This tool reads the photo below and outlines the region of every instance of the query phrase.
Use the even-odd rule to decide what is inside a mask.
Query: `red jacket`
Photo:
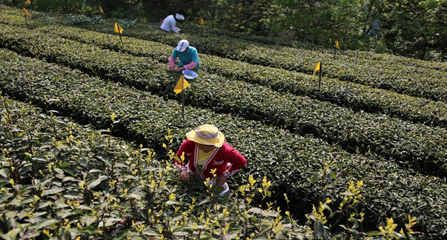
[[[216,177],[222,174],[228,177],[234,174],[240,170],[246,163],[246,159],[238,152],[231,146],[224,142],[221,148],[216,147],[213,152],[209,158],[203,165],[201,170],[197,169],[198,152],[198,148],[194,142],[188,139],[186,139],[182,144],[179,149],[176,155],[177,157],[181,158],[183,151],[185,159],[183,164],[175,159],[175,163],[179,170],[187,170],[191,173],[200,175],[203,180],[207,178],[213,179],[213,174],[212,176],[211,170],[216,169]],[[227,167],[227,163],[230,163],[228,169]]]

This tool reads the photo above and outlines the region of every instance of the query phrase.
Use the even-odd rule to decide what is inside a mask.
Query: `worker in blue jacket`
[[[169,59],[169,70],[172,71],[181,72],[184,70],[198,70],[200,67],[200,63],[197,50],[196,48],[189,46],[189,42],[186,40],[183,40],[179,41],[177,46],[174,50],[172,54]],[[178,67],[177,69],[175,65],[177,57],[179,59],[178,63]]]

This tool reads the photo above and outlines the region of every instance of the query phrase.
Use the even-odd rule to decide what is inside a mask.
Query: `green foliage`
[[[162,19],[171,14],[178,12],[185,13],[187,23],[196,25],[201,17],[205,22],[205,26],[237,32],[251,33],[263,36],[279,36],[284,40],[297,40],[311,45],[315,48],[330,48],[336,40],[345,43],[345,49],[356,50],[375,51],[381,53],[389,52],[409,57],[435,61],[444,61],[447,55],[445,49],[446,41],[445,37],[446,33],[444,25],[446,21],[445,15],[447,4],[443,1],[412,1],[400,0],[396,1],[380,0],[361,1],[357,0],[316,1],[290,0],[215,0],[165,1],[141,0],[117,0],[113,1],[101,0],[59,0],[55,1],[45,0],[35,0],[35,9],[42,11],[49,11],[62,13],[85,14],[90,17],[98,12],[96,7],[101,6],[105,11],[105,16],[122,19],[132,19],[145,18],[150,22],[159,24]],[[4,3],[22,8],[24,3],[17,0],[9,0]]]
[[[123,8],[119,8],[109,14],[114,18],[118,18],[121,19],[126,18],[126,17],[129,13],[128,11]]]
[[[257,165],[247,166],[247,171],[253,173],[257,176],[269,175],[273,170],[276,174],[273,183],[274,190],[281,186],[288,186],[288,192],[293,198],[305,202],[299,207],[306,207],[305,203],[319,196],[312,192],[322,191],[312,187],[306,181],[312,173],[310,169],[319,167],[321,163],[321,156],[328,156],[328,152],[337,155],[340,160],[349,166],[341,165],[336,171],[341,171],[346,178],[350,179],[352,173],[363,175],[366,169],[377,176],[370,180],[373,187],[369,191],[381,190],[367,195],[374,196],[388,196],[388,187],[394,188],[402,184],[398,182],[403,179],[400,174],[395,175],[384,172],[379,174],[371,169],[385,169],[383,165],[374,166],[378,160],[367,160],[358,156],[353,156],[367,162],[359,163],[355,161],[350,164],[348,160],[354,157],[338,153],[336,149],[330,149],[322,142],[309,139],[299,140],[284,131],[279,132],[271,128],[260,127],[259,124],[246,122],[240,119],[233,119],[220,115],[210,119],[218,118],[220,121],[212,120],[210,122],[221,122],[227,126],[222,128],[228,135],[228,141],[233,142],[248,159],[269,159],[269,161],[257,161]],[[51,101],[51,108],[60,108],[63,112],[72,114],[79,121],[95,122],[98,128],[109,126],[108,120],[111,113],[109,109],[115,109],[116,115],[114,127],[115,131],[122,131],[122,126],[126,126],[131,130],[126,130],[131,139],[137,139],[132,132],[145,135],[149,145],[155,146],[163,138],[160,134],[164,126],[182,126],[189,122],[198,122],[193,116],[199,116],[200,120],[207,116],[207,111],[198,112],[188,108],[189,116],[182,124],[174,118],[167,118],[167,116],[174,115],[180,108],[163,101],[155,100],[160,103],[155,105],[147,103],[149,96],[135,95],[135,89],[116,88],[112,85],[102,83],[98,81],[88,81],[81,75],[59,68],[55,71],[55,66],[44,68],[51,70],[41,74],[45,76],[55,75],[50,79],[59,80],[53,84],[49,81],[42,85],[39,77],[35,78],[36,84],[32,84],[33,93],[39,96],[46,96],[49,89],[59,88],[55,90],[50,90],[51,94],[47,98],[60,99],[60,101]],[[403,199],[397,197],[394,201],[386,198],[375,206],[387,205]],[[391,184],[378,188],[374,187],[379,178],[381,182]],[[176,132],[186,132],[186,128],[191,128],[191,124],[187,124]],[[422,178],[417,176],[412,180],[418,187]],[[8,58],[13,62],[17,62],[13,55],[7,54]],[[42,62],[31,72],[38,73]],[[278,139],[274,142],[275,136],[281,136],[289,141]],[[17,88],[13,86],[21,82],[11,81],[11,88]],[[66,86],[66,91],[60,91],[60,86]],[[298,215],[298,209],[293,208],[291,211]],[[22,61],[31,63],[36,61],[23,59]],[[395,169],[386,162],[387,169]],[[360,168],[351,172],[346,172],[346,169],[352,169]],[[331,191],[330,195],[336,197],[336,191]],[[18,66],[10,69],[19,72]],[[33,64],[27,64],[25,68],[29,69]],[[12,76],[16,75],[7,72],[6,76]],[[58,77],[63,71],[64,78]],[[435,188],[439,186],[434,179]],[[301,163],[297,166],[297,157]],[[394,175],[396,179],[388,179]],[[141,109],[142,105],[149,107]],[[261,132],[264,138],[259,138]],[[402,204],[398,210],[407,204]],[[182,138],[177,135],[174,139]],[[137,99],[144,102],[137,103]],[[160,122],[162,118],[166,123]],[[383,180],[386,175],[388,180]],[[274,155],[272,149],[276,149]],[[414,206],[413,202],[408,206]],[[89,93],[88,95],[78,93]],[[303,194],[303,189],[307,189]]]
[[[38,11],[52,12],[63,13],[79,13],[81,12],[82,0],[37,0],[32,2],[34,2],[35,9]]]
[[[86,4],[82,4],[81,10],[81,14],[86,16],[88,17],[92,17],[90,16],[101,14],[98,7],[93,7],[89,6]]]
[[[131,28],[131,27],[135,26],[135,25],[138,21],[138,19],[133,19],[135,20],[118,20],[119,25],[125,29]]]
[[[441,27],[441,23],[445,21],[445,15],[441,14],[447,6],[445,1],[398,1],[394,2],[384,1],[378,1],[374,3],[374,8],[377,13],[377,17],[380,21],[380,29],[379,33],[387,47],[395,54],[399,54],[410,57],[432,60],[441,60],[440,54],[445,53],[445,49],[440,46],[445,44],[445,40],[439,35],[446,31]]]
[[[217,112],[237,114],[249,119],[262,119],[263,123],[271,125],[281,126],[295,133],[304,135],[309,134],[340,146],[349,151],[356,151],[366,154],[378,154],[390,159],[395,159],[406,163],[413,168],[431,174],[445,176],[447,171],[444,158],[446,151],[444,143],[447,134],[445,130],[396,120],[382,116],[378,116],[350,111],[344,108],[311,100],[307,98],[286,94],[278,94],[268,88],[258,87],[251,84],[226,79],[204,73],[192,88],[185,101],[193,106],[203,108],[210,107]],[[136,68],[147,69],[147,59],[141,59],[119,53],[112,53],[91,46],[72,42],[64,47],[57,47],[60,43],[56,38],[48,36],[46,40],[40,36],[39,41],[47,41],[49,45],[59,49],[60,53],[37,48],[32,53],[33,55],[80,69],[114,81],[118,81],[142,89],[148,89],[152,92],[164,97],[175,99],[175,95],[169,85],[159,84],[169,77],[161,66],[155,63],[148,71],[135,71]],[[28,44],[9,44],[20,52],[26,52]],[[208,89],[220,89],[212,95],[207,94]],[[104,69],[105,66],[114,66],[114,69]],[[88,63],[83,59],[91,59]],[[77,52],[73,53],[74,45]],[[326,112],[332,112],[329,116]],[[426,161],[431,162],[427,166]]]
[[[298,39],[302,41],[307,41],[327,47],[332,47],[333,42],[337,40],[344,42],[352,49],[356,49],[361,47],[359,39],[362,35],[362,25],[359,23],[361,18],[366,18],[363,14],[361,2],[357,1],[298,1],[278,0],[272,2],[271,6],[267,9],[268,13],[268,17],[264,19],[273,33],[277,35],[281,35],[285,37],[289,36],[293,39]]]
[[[139,29],[126,29],[125,33],[143,38],[150,37],[166,44],[123,36],[124,44],[110,30],[114,23],[91,27],[109,30],[109,35],[63,26],[39,27],[43,15],[33,14],[30,29],[26,29],[23,17],[16,11],[4,11],[6,19],[14,24],[2,24],[1,46],[14,50],[1,50],[0,85],[5,94],[72,118],[78,123],[90,123],[104,134],[114,134],[154,149],[159,160],[168,158],[184,138],[184,132],[201,123],[214,123],[225,133],[228,142],[236,147],[249,161],[246,167],[231,180],[230,185],[235,195],[241,186],[255,181],[263,186],[244,191],[256,205],[247,206],[245,198],[230,206],[239,206],[244,203],[238,215],[225,215],[224,209],[201,184],[192,185],[202,193],[196,202],[219,213],[218,218],[230,222],[228,231],[221,222],[210,219],[210,228],[200,228],[210,237],[215,229],[219,235],[225,231],[229,236],[252,234],[262,237],[296,234],[296,238],[315,238],[327,234],[340,234],[355,238],[357,232],[374,234],[376,238],[399,236],[394,233],[410,224],[422,238],[444,238],[446,193],[445,180],[423,174],[410,168],[404,162],[381,158],[375,151],[388,152],[386,142],[394,138],[404,151],[425,152],[427,147],[443,141],[443,130],[410,123],[375,114],[353,113],[348,109],[296,95],[286,90],[276,91],[267,83],[269,78],[284,89],[294,86],[296,77],[306,78],[305,71],[312,72],[314,65],[307,67],[302,63],[302,75],[294,75],[283,69],[275,74],[268,75],[281,65],[274,60],[276,55],[287,56],[286,51],[301,52],[291,48],[262,47],[257,43],[219,38],[224,45],[242,47],[221,52],[225,57],[242,59],[247,62],[256,53],[261,57],[253,59],[264,65],[250,65],[210,55],[202,58],[206,63],[186,93],[191,103],[185,107],[186,113],[184,120],[178,116],[181,110],[180,98],[171,91],[180,75],[166,71],[167,58],[178,39],[189,35],[145,34]],[[76,159],[64,175],[73,177],[78,168],[86,167],[93,170],[93,178],[83,184],[81,175],[69,190],[96,202],[96,196],[85,195],[81,187],[89,186],[104,191],[103,206],[110,206],[106,231],[100,232],[90,223],[84,223],[80,215],[69,216],[70,228],[81,228],[82,234],[151,235],[159,234],[158,227],[137,208],[129,207],[132,201],[125,197],[127,183],[112,177],[101,179],[100,176],[116,176],[112,171],[133,181],[142,175],[145,180],[155,178],[160,168],[139,161],[146,152],[125,147],[125,158],[135,159],[134,165],[114,165],[114,157],[104,158],[99,152],[93,157],[89,155],[89,147],[70,138],[67,129],[60,137],[73,146],[68,153],[59,148],[57,160]],[[166,236],[188,236],[195,224],[204,225],[203,220],[187,219],[178,211],[189,212],[190,206],[183,205],[176,213],[177,201],[170,198],[173,190],[183,189],[183,200],[190,191],[175,181],[173,170],[172,178],[174,183],[166,189],[159,187],[161,198],[147,198],[154,201],[155,211],[166,210],[166,214],[153,214],[154,218],[164,222]],[[336,138],[330,133],[350,133],[351,129],[359,129],[367,131],[353,131],[355,141],[371,141],[377,148],[359,146],[369,151],[364,154],[342,151],[339,147],[308,135],[301,136],[286,127],[298,123],[313,127],[329,138]],[[358,69],[370,68],[382,61],[388,63],[380,66],[384,69],[391,61],[401,68],[407,67],[429,69],[433,73],[443,66],[385,55],[364,54],[368,64],[359,64]],[[329,215],[321,216],[311,228],[288,224],[313,212],[314,204],[316,213],[323,214],[330,208]],[[58,206],[64,209],[84,210],[86,204],[71,199]],[[363,184],[358,202],[344,198],[358,193],[346,187],[361,180]],[[211,33],[193,40],[207,52],[208,38],[215,39]],[[190,224],[185,229],[173,227],[172,215]],[[38,234],[54,234],[51,218]],[[324,231],[334,225],[339,216],[345,230]],[[124,218],[123,211],[129,214],[136,224],[118,222]],[[26,208],[32,203],[42,201],[25,192],[28,197]],[[327,72],[342,72],[343,68],[334,63]],[[209,71],[205,66],[220,61],[225,63]],[[77,166],[78,156],[93,164]],[[313,52],[319,56],[334,57],[331,53]],[[343,55],[343,62],[353,61],[353,56]],[[9,192],[13,191],[8,178],[4,183]],[[246,83],[261,76],[266,78],[256,83]],[[165,138],[166,129],[172,129],[172,137]],[[336,212],[341,203],[350,207]],[[294,66],[291,57],[284,66]],[[348,72],[347,77],[355,77],[358,72]],[[387,126],[386,131],[377,130],[377,126]],[[420,158],[416,158],[423,164],[433,165]],[[293,199],[294,204],[286,205],[288,198]],[[135,187],[135,192],[149,192]],[[29,162],[24,153],[24,166]],[[109,204],[105,196],[114,198]],[[341,119],[352,122],[343,125]],[[227,207],[227,212],[232,212],[235,208]],[[135,218],[129,209],[137,211]],[[24,79],[21,74],[22,66],[25,71]],[[284,77],[282,83],[275,75]],[[376,89],[376,96],[384,92]],[[281,222],[285,215],[289,222]],[[375,233],[369,230],[385,230]],[[250,53],[248,46],[255,48]],[[324,217],[330,225],[323,223]],[[442,150],[433,154],[443,154]],[[136,202],[142,205],[148,202]]]
[[[105,23],[101,16],[87,17],[83,15],[68,15],[67,18],[67,22],[66,20],[65,24],[70,25],[74,25],[93,24],[103,24]]]
[[[212,188],[197,178],[193,178],[190,184],[181,184],[173,164],[156,157],[152,150],[140,147],[136,149],[126,143],[109,135],[109,130],[95,131],[88,126],[77,125],[68,119],[54,116],[54,110],[48,115],[40,113],[39,109],[2,97],[1,102],[3,108],[1,124],[4,130],[1,135],[0,178],[2,196],[0,205],[4,211],[1,220],[3,237],[31,236],[36,238],[57,236],[66,239],[89,237],[93,236],[98,239],[117,238],[139,238],[175,239],[183,237],[200,238],[218,237],[233,238],[307,239],[322,236],[330,237],[331,233],[327,231],[327,221],[338,215],[348,217],[350,222],[362,222],[364,214],[357,209],[361,194],[362,182],[350,183],[338,210],[326,218],[324,210],[331,210],[329,198],[308,215],[309,224],[315,227],[300,226],[291,217],[290,212],[272,207],[274,203],[266,202],[267,208],[263,209],[252,205],[257,194],[263,201],[271,196],[270,187],[272,183],[264,178],[259,184],[251,175],[228,195],[221,199]],[[385,227],[379,226],[380,232],[365,232],[355,223],[345,231],[335,235],[360,239],[364,234],[373,237],[410,236],[417,234],[412,229],[417,219],[409,216],[405,232],[393,232],[397,226],[390,217]],[[168,128],[166,148],[170,148],[172,137]],[[334,166],[328,164],[323,172]],[[113,113],[110,120],[115,121],[116,117]],[[289,198],[284,194],[288,207]]]
[[[222,41],[220,35],[213,35],[209,34],[204,37],[194,33],[182,35],[188,38],[191,44],[198,46],[201,53],[222,57],[253,64],[303,72],[308,74],[313,72],[315,66],[316,58],[324,62],[327,76],[333,78],[338,78],[344,81],[350,81],[376,88],[380,88],[390,90],[412,96],[428,98],[436,101],[446,99],[446,91],[439,87],[438,83],[444,77],[442,72],[433,72],[429,69],[446,69],[445,64],[424,63],[420,65],[414,63],[414,60],[409,59],[397,61],[407,61],[405,68],[394,64],[390,64],[386,61],[395,61],[394,58],[383,61],[382,57],[376,57],[380,60],[375,59],[367,52],[360,52],[359,61],[364,61],[363,58],[372,58],[376,61],[368,61],[361,64],[355,64],[357,57],[355,52],[347,52],[339,57],[337,57],[338,61],[333,61],[334,57],[334,53],[325,51],[318,52],[301,50],[299,51],[293,48],[275,48],[275,53],[272,54],[272,49],[263,45],[239,39],[236,41]],[[179,39],[177,36],[167,35],[158,31],[146,32],[146,27],[126,31],[127,35],[153,41],[161,42],[171,46],[175,46]],[[423,84],[418,81],[411,81],[412,78],[427,78],[427,84]]]
[[[88,127],[80,126],[63,118],[41,114],[35,108],[1,97],[2,105],[7,111],[2,113],[2,152],[0,156],[1,192],[0,204],[3,214],[1,218],[3,237],[31,236],[35,238],[57,236],[67,239],[89,237],[93,236],[98,239],[121,238],[141,239],[151,237],[159,239],[176,239],[183,236],[198,238],[217,236],[248,236],[293,237],[301,235],[305,228],[280,217],[279,213],[270,209],[266,211],[247,205],[238,203],[239,195],[249,201],[257,194],[258,185],[253,178],[225,198],[220,198],[201,181],[196,178],[189,185],[184,185],[179,182],[178,173],[173,164],[156,158],[152,150],[143,148],[135,149],[124,142],[110,136],[108,130],[95,131]],[[267,190],[269,186],[263,183],[261,189]],[[289,224],[288,228],[282,226]]]
[[[263,17],[265,9],[270,1],[271,0],[254,0],[248,1],[234,0],[229,1],[219,1],[214,5],[208,8],[212,13],[212,17],[208,13],[206,20],[210,19],[212,25],[216,26],[219,28],[223,28],[227,30],[239,32],[254,33],[261,35],[265,35],[268,33],[266,28],[261,21]]]

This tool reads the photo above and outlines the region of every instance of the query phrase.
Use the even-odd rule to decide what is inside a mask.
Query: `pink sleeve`
[[[194,61],[186,65],[184,65],[185,70],[190,70],[194,69],[197,65],[197,62],[194,62]]]
[[[175,59],[171,56],[169,59],[169,68],[174,68],[175,66]]]

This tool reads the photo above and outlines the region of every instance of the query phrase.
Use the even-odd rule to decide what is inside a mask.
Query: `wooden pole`
[[[357,60],[359,51],[359,48],[356,52],[355,65],[357,64]]]
[[[120,39],[122,44],[123,44],[123,41],[121,35],[120,27],[118,24],[118,30]]]
[[[110,46],[110,39],[108,33],[108,29],[106,29],[106,33],[108,41],[108,45]]]
[[[22,76],[23,85],[27,84],[26,83],[25,79],[24,72],[22,64],[22,62],[19,62],[21,70]]]
[[[347,81],[345,92],[344,101],[343,99],[343,104],[346,104],[348,93],[348,91],[349,81]]]
[[[185,97],[185,92],[184,81],[184,77],[183,75],[181,76],[182,82],[182,117],[184,120],[184,113]]]
[[[322,76],[323,66],[322,68],[323,62],[320,62],[319,78],[319,86],[318,90],[320,93],[320,88]]]

